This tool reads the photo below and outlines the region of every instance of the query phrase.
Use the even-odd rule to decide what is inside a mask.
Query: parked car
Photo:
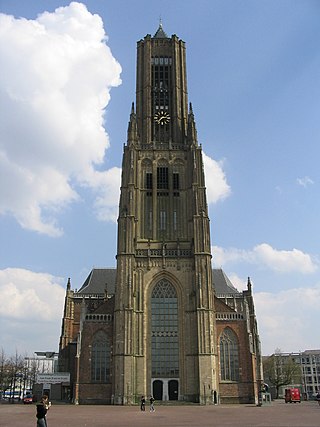
[[[26,395],[25,397],[24,395],[23,402],[25,404],[31,404],[33,403],[33,399],[32,395]]]
[[[301,398],[300,389],[298,388],[287,388],[289,389],[285,389],[285,402],[288,403],[297,403],[295,402],[301,403]]]

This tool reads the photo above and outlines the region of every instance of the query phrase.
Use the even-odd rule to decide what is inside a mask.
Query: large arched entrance
[[[152,388],[152,393],[156,401],[157,400],[178,400],[179,396],[179,380],[177,379],[170,379],[162,378],[164,379],[153,380],[152,383],[151,390]]]
[[[175,287],[166,279],[161,279],[155,286],[152,292],[151,299],[151,346],[152,388],[154,394],[158,393],[159,397],[161,392],[161,397],[155,400],[178,400],[179,368],[179,351],[178,318],[178,300]],[[161,389],[159,384],[161,382]]]

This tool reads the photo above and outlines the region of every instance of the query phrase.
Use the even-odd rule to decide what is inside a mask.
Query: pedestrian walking
[[[150,402],[150,412],[154,412],[155,410],[154,404],[155,400],[153,396],[151,395],[149,400]]]
[[[142,396],[141,399],[140,403],[141,401],[140,407],[141,411],[145,411],[145,405],[146,401],[145,396]]]
[[[51,402],[49,402],[48,398],[49,397],[44,395],[40,400],[40,402],[36,404],[36,409],[37,427],[47,427],[47,423],[46,416],[47,412],[51,405]]]

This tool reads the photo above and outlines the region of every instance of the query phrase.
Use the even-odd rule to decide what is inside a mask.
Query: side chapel
[[[71,290],[70,279],[67,285],[59,351],[59,371],[71,373],[70,395],[76,404],[112,404],[129,405],[138,403],[142,395],[153,395],[158,402],[176,400],[204,404],[231,403],[258,403],[258,392],[262,381],[260,345],[250,278],[245,291],[239,292],[221,269],[212,269],[210,232],[201,144],[198,144],[194,114],[187,98],[186,53],[185,43],[175,35],[168,37],[160,25],[154,36],[148,35],[137,43],[136,103],[132,105],[122,165],[122,177],[118,219],[117,266],[113,269],[93,269],[79,290]]]

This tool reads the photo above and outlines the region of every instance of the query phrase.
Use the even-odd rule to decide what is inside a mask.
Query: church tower
[[[210,232],[202,154],[198,141],[192,105],[188,105],[185,43],[175,35],[168,37],[160,25],[154,36],[148,35],[137,43],[136,103],[132,105],[128,130],[127,143],[124,147],[118,225],[117,265],[114,314],[113,375],[114,404],[129,404],[137,402],[141,396],[153,394],[156,400],[178,400],[205,403],[211,402],[213,394],[218,391],[217,343],[211,260]]]

